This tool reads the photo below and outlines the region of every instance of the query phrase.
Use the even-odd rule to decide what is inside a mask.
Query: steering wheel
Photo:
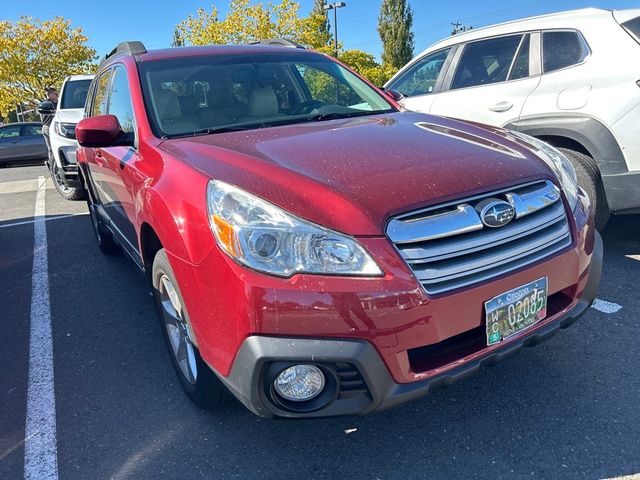
[[[293,115],[310,113],[312,111],[316,108],[323,106],[325,103],[319,100],[310,100],[302,103],[293,108],[290,114]]]

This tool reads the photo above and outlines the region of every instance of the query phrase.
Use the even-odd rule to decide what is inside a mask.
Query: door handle
[[[97,165],[101,167],[104,165],[104,159],[100,151],[98,150],[95,151],[94,159]]]
[[[493,106],[489,108],[490,111],[497,112],[504,112],[510,110],[513,106],[512,102],[506,101],[502,101],[497,103]]]

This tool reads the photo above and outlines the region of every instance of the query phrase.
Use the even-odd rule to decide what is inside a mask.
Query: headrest
[[[257,88],[253,90],[250,95],[248,109],[248,114],[251,116],[265,116],[276,115],[279,113],[278,102],[276,95],[272,88],[268,87],[263,88]]]
[[[156,91],[155,98],[156,108],[161,122],[169,120],[173,120],[181,117],[182,114],[179,100],[176,94],[170,90],[166,89],[160,89]]]

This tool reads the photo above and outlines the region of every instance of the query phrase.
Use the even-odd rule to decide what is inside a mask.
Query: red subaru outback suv
[[[120,44],[103,62],[89,92],[85,118],[77,126],[80,171],[97,240],[105,254],[122,249],[146,275],[157,306],[172,363],[187,395],[198,404],[216,407],[229,392],[256,414],[267,417],[313,417],[366,413],[400,404],[464,377],[526,346],[534,345],[574,322],[593,302],[602,265],[602,243],[592,224],[588,199],[578,187],[572,165],[560,152],[536,139],[514,132],[399,110],[393,99],[329,57],[299,48],[261,45],[184,48],[148,52],[138,41]]]

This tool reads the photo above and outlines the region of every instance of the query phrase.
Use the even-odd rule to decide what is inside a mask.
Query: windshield
[[[379,93],[339,64],[321,55],[304,52],[287,54],[232,55],[226,54],[143,62],[139,65],[141,81],[148,115],[155,133],[161,137],[170,137],[259,128],[309,121],[315,121],[396,111]]]
[[[84,108],[88,90],[92,80],[89,79],[85,80],[79,80],[69,81],[65,84],[60,104],[60,109],[65,109]]]

